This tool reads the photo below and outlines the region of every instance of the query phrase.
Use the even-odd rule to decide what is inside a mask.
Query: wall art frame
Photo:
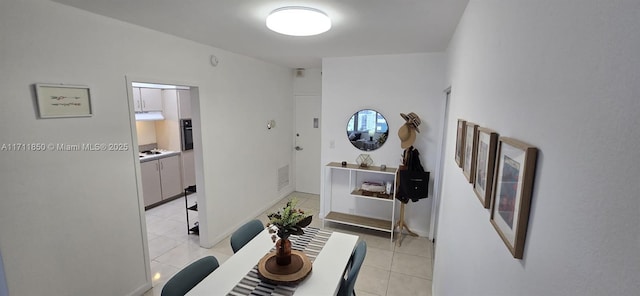
[[[496,153],[498,137],[499,135],[494,131],[490,129],[479,126],[476,135],[476,163],[473,174],[474,174],[474,191],[484,208],[490,209],[490,206],[494,174]]]
[[[464,138],[466,125],[466,121],[462,119],[458,119],[457,124],[456,148],[455,153],[455,160],[459,167],[462,168],[463,164],[464,150]]]
[[[92,110],[90,90],[88,86],[78,85],[50,84],[37,83],[35,87],[39,116],[41,118],[81,117],[91,117],[93,114]]]
[[[465,125],[464,138],[464,146],[463,167],[463,173],[469,182],[469,183],[473,184],[475,175],[474,173],[476,164],[476,147],[477,145],[476,136],[478,125],[474,123],[466,121]]]
[[[507,247],[515,258],[522,260],[523,256],[531,202],[538,149],[535,147],[521,141],[505,137],[500,137],[497,146],[495,176],[492,195],[490,221]]]

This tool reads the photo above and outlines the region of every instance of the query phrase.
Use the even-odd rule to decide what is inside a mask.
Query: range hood
[[[162,113],[163,112],[142,112],[140,113],[135,113],[135,117],[136,121],[154,121],[163,120],[165,119]]]

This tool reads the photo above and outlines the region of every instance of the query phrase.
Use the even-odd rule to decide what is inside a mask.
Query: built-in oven
[[[181,130],[181,137],[182,151],[191,150],[193,149],[193,139],[192,124],[192,120],[190,119],[182,119],[180,120]]]

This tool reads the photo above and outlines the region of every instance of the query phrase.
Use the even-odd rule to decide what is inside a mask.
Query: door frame
[[[142,249],[144,257],[145,267],[147,282],[145,286],[148,291],[152,286],[152,277],[150,265],[151,261],[149,251],[149,245],[147,233],[145,209],[142,186],[141,173],[137,135],[133,94],[132,87],[133,82],[169,85],[182,86],[186,86],[190,88],[191,95],[192,117],[192,123],[194,126],[194,130],[200,131],[201,120],[200,119],[199,96],[199,88],[196,84],[172,79],[153,78],[125,75],[127,97],[127,101],[129,108],[129,118],[132,147],[131,152],[136,180],[139,216],[143,244]],[[198,182],[204,180],[204,174],[202,166],[196,163],[196,182],[198,189],[197,201],[201,204],[206,204],[204,182]],[[196,160],[202,161],[202,142],[201,133],[194,134],[194,155]],[[206,211],[199,212],[199,224],[201,228],[207,228]],[[204,238],[199,237],[201,241]]]
[[[445,101],[443,106],[441,122],[442,127],[440,136],[441,140],[441,144],[438,150],[437,172],[434,181],[434,191],[433,195],[434,199],[433,201],[429,236],[434,244],[434,250],[435,248],[435,243],[437,235],[438,221],[439,217],[443,178],[446,149],[448,124],[450,100],[451,86],[450,86],[443,91],[445,95],[444,99]]]

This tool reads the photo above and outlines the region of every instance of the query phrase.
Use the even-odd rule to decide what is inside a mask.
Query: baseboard
[[[222,233],[213,239],[211,245],[201,245],[201,247],[209,249],[211,248],[229,236],[237,229],[246,223],[254,219],[276,204],[281,200],[293,192],[293,191],[288,193],[270,203],[251,214],[246,219],[241,221],[236,225],[232,227],[227,231]]]
[[[133,291],[129,294],[126,295],[129,296],[138,296],[142,295],[152,288],[152,284],[149,282],[148,282]]]

